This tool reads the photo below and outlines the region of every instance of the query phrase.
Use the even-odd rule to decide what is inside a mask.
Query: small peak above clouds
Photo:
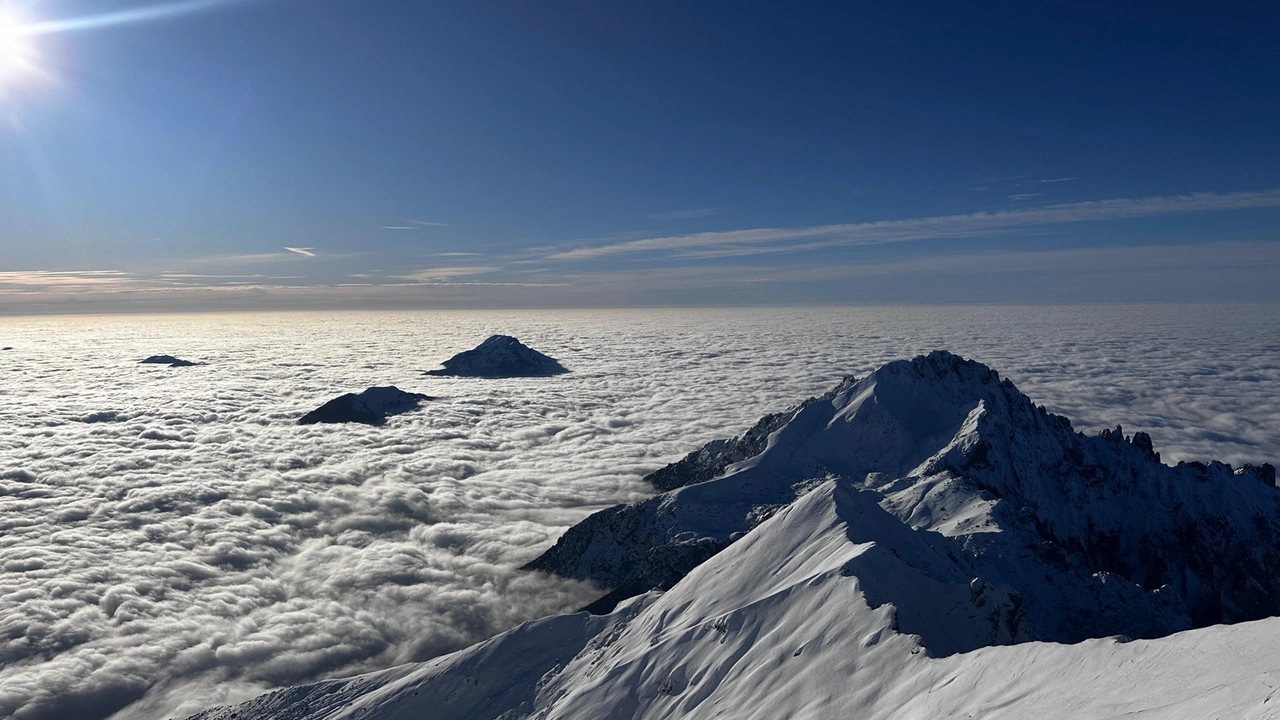
[[[188,367],[203,364],[178,358],[170,355],[153,355],[139,362],[142,364],[164,364],[173,367]]]
[[[308,413],[298,420],[298,425],[307,425],[320,423],[357,423],[371,425],[383,425],[388,416],[416,410],[422,402],[433,400],[428,395],[405,392],[394,386],[386,387],[372,387],[358,394],[350,393],[342,395],[326,403],[319,408]]]
[[[428,371],[427,375],[496,378],[553,376],[569,372],[557,360],[528,347],[512,336],[494,334],[474,349],[460,353],[442,363],[444,369]]]

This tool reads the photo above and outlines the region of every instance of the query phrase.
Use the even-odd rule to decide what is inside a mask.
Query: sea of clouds
[[[581,606],[597,594],[585,585],[517,571],[572,524],[598,508],[652,494],[640,477],[710,440],[739,433],[761,416],[822,392],[846,374],[863,374],[885,361],[942,348],[988,363],[1036,400],[1091,432],[1118,424],[1150,432],[1165,461],[1218,459],[1234,463],[1280,460],[1280,315],[1273,306],[1076,306],[391,313],[0,318],[0,384],[0,716],[20,718],[161,718],[243,699],[267,688],[420,660],[464,646],[528,619]],[[423,377],[420,372],[500,331],[561,360],[573,373],[553,378],[492,380]],[[439,398],[380,427],[294,424],[299,416],[339,394],[387,384]],[[209,364],[184,369],[137,363],[159,352]]]

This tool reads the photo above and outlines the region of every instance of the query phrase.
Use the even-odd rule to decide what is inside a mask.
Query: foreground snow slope
[[[1270,620],[1190,631],[1155,640],[1096,639],[1069,646],[1037,642],[987,648],[937,659],[924,652],[917,637],[894,632],[894,606],[869,607],[863,585],[910,573],[896,555],[928,551],[928,541],[891,531],[889,540],[875,539],[893,519],[878,506],[876,493],[836,480],[826,482],[691,573],[667,593],[651,593],[629,600],[608,616],[570,615],[532,622],[466,650],[427,663],[265,695],[241,706],[208,711],[201,720],[329,719],[490,718],[900,718],[976,717],[991,718],[1150,718],[1274,717],[1271,698],[1280,680],[1280,621]]]
[[[987,367],[944,353],[887,364],[863,380],[847,379],[828,394],[766,419],[740,440],[712,444],[661,474],[670,491],[641,503],[604,510],[572,529],[532,567],[599,582],[620,605],[607,615],[572,614],[528,623],[489,641],[428,663],[268,694],[236,708],[205,712],[203,720],[287,718],[706,718],[1165,717],[1268,717],[1280,669],[1280,618],[1241,622],[1280,614],[1280,499],[1270,467],[1233,469],[1221,463],[1162,465],[1144,434],[1126,438],[1119,429],[1088,438],[1028,399]]]

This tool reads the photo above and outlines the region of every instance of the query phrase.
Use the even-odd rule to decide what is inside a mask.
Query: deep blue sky
[[[139,0],[0,0],[36,31],[9,42],[33,49],[36,71],[0,70],[0,273],[0,311],[58,306],[73,298],[133,309],[220,306],[467,305],[958,301],[1273,300],[1280,273],[1280,6],[1273,2],[1204,4],[968,2],[793,3],[332,0],[239,0],[132,22],[58,23],[175,5]]]

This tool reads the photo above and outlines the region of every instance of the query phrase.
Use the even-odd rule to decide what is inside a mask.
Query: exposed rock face
[[[558,361],[526,346],[514,337],[494,334],[474,349],[460,353],[442,363],[444,369],[428,371],[426,375],[490,378],[539,377],[556,375],[568,372]]]
[[[382,425],[386,420],[387,416],[407,412],[418,408],[422,402],[432,400],[428,395],[404,392],[393,386],[389,387],[372,387],[359,394],[348,393],[331,400],[319,408],[308,413],[298,420],[299,426],[320,423],[359,423],[371,425]]]
[[[900,535],[866,538],[894,551],[895,562],[905,562],[921,579],[864,584],[869,603],[894,603],[902,630],[919,634],[933,652],[943,654],[1032,639],[1068,642],[1103,636],[1157,637],[1188,628],[1280,615],[1280,499],[1271,465],[1233,469],[1221,462],[1163,465],[1143,432],[1126,439],[1120,427],[1091,437],[1075,432],[1068,420],[1037,406],[989,368],[941,351],[924,357],[887,364],[862,381],[846,380],[826,395],[764,420],[740,439],[715,443],[650,476],[655,485],[677,488],[646,501],[602,510],[573,528],[527,568],[595,582],[612,591],[594,610],[653,588],[670,588],[692,569],[816,486],[832,481],[873,499],[885,518],[876,524]],[[950,600],[957,621],[914,599],[919,593]],[[957,632],[954,623],[970,617],[986,617],[990,628]]]
[[[169,355],[154,355],[139,362],[142,364],[165,364],[174,367],[185,367],[196,366],[202,364],[177,358]]]

